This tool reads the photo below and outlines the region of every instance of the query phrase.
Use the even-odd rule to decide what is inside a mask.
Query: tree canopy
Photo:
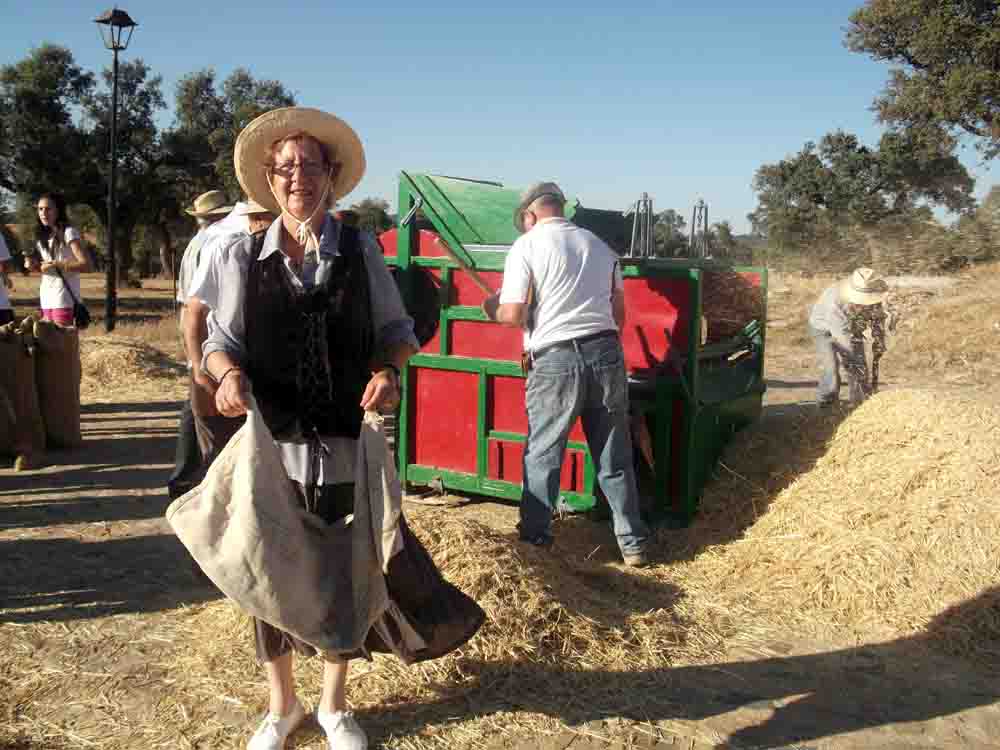
[[[875,101],[875,108],[881,120],[893,127],[936,139],[942,133],[965,133],[975,137],[979,148],[988,159],[1000,155],[1000,4],[995,0],[870,0],[851,15],[846,40],[849,49],[898,66],[891,70],[885,91]]]
[[[349,208],[357,215],[358,228],[371,232],[377,235],[393,227],[394,223],[388,212],[389,203],[383,199],[368,197],[353,205]]]
[[[227,77],[219,90],[214,69],[202,69],[186,76],[177,84],[176,97],[177,127],[169,136],[173,148],[188,155],[188,175],[193,183],[193,192],[222,188],[233,200],[239,196],[240,190],[233,164],[233,150],[238,133],[256,117],[271,109],[295,105],[295,100],[280,81],[256,80],[246,68],[238,68]]]
[[[278,81],[257,81],[245,68],[234,71],[217,92],[213,70],[201,70],[184,77],[176,89],[176,127],[162,130],[156,123],[157,112],[166,107],[161,81],[140,58],[120,63],[117,150],[118,164],[115,244],[123,279],[132,265],[131,241],[138,226],[150,229],[160,238],[162,266],[171,267],[171,232],[179,230],[184,215],[180,209],[202,191],[222,186],[233,199],[239,195],[232,164],[232,151],[237,134],[247,122],[268,109],[294,104],[294,99]],[[111,70],[104,70],[99,78],[77,66],[69,49],[47,44],[31,51],[22,61],[0,67],[0,187],[17,195],[22,205],[44,191],[60,191],[71,205],[88,206],[105,231],[110,142]]]
[[[919,211],[927,204],[961,212],[972,208],[974,181],[956,157],[940,143],[926,142],[906,132],[886,132],[875,149],[863,145],[855,135],[837,130],[823,137],[818,145],[809,141],[795,156],[758,168],[751,185],[757,194],[758,207],[748,216],[756,234],[764,234],[778,243],[806,244],[836,227],[872,225],[891,217],[901,217]]]

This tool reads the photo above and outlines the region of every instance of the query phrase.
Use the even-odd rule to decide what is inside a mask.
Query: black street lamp
[[[118,52],[126,49],[137,24],[126,12],[116,7],[106,11],[93,21],[98,24],[104,45],[113,52],[113,84],[111,116],[110,171],[108,191],[107,243],[108,253],[108,263],[106,269],[106,296],[105,329],[110,333],[115,328],[117,304],[117,262],[114,243],[115,215],[116,153],[118,89]]]

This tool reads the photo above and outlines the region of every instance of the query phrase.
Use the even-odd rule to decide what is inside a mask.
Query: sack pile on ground
[[[74,448],[82,442],[80,423],[80,368],[78,331],[74,328],[63,327],[49,321],[37,321],[29,316],[21,321],[0,326],[0,455],[14,456],[16,470],[31,469],[42,462],[46,448]]]

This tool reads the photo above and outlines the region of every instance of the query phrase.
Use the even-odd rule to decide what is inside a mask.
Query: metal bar
[[[106,273],[105,329],[109,333],[114,330],[116,322],[117,296],[117,261],[115,249],[115,216],[116,160],[118,77],[118,49],[113,48],[113,76],[112,109],[110,153],[110,176],[108,194],[107,234],[108,262]]]
[[[637,240],[639,216],[639,201],[637,200],[634,205],[632,234],[630,243],[629,254],[633,256],[636,256],[638,250],[637,245]]]
[[[447,242],[438,237],[434,242],[451,257],[470,277],[477,287],[488,295],[493,295],[494,291],[482,278],[475,269],[469,265],[457,254],[449,247]]]
[[[410,451],[411,430],[410,421],[413,380],[409,361],[402,369],[400,375],[402,393],[397,428],[397,469],[402,487],[407,488],[407,470]],[[396,262],[404,276],[409,273],[412,243],[415,227],[410,226],[406,227],[400,226],[397,235],[397,251]],[[412,199],[407,187],[400,181],[398,203],[400,210],[409,204]]]
[[[473,373],[478,372],[481,365],[485,365],[489,374],[510,377],[524,378],[520,363],[506,360],[493,360],[482,358],[460,357],[456,356],[424,353],[420,353],[412,356],[409,364],[413,366],[434,369]]]
[[[440,309],[439,318],[439,354],[443,356],[447,356],[450,348],[450,335],[449,316],[450,304],[442,304]],[[452,276],[452,268],[446,267],[441,270],[442,288],[445,290],[446,298],[449,302],[452,298],[453,287]]]
[[[435,208],[432,201],[424,200],[423,205],[424,213],[431,221],[439,233],[438,245],[465,271],[469,274],[475,284],[488,295],[494,294],[494,290],[480,277],[473,267],[471,257],[463,257],[467,255],[461,243]],[[400,177],[401,184],[406,182],[413,193],[421,199],[423,198],[415,181],[402,171]],[[442,200],[446,200],[445,196],[441,195]],[[429,185],[433,185],[429,181],[425,181]]]
[[[402,228],[407,227],[410,222],[423,203],[423,198],[418,195],[417,199],[399,223],[399,227]]]
[[[480,481],[486,479],[488,470],[487,414],[488,394],[488,374],[485,366],[480,365],[477,384],[477,416],[476,420],[477,462],[477,471]]]

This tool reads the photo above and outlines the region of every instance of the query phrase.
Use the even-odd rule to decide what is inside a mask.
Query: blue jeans
[[[545,349],[536,359],[527,379],[526,402],[529,426],[523,461],[523,487],[520,508],[520,537],[533,541],[551,537],[551,515],[559,495],[560,474],[569,433],[577,418],[581,418],[588,445],[598,471],[598,481],[611,509],[618,544],[624,554],[640,553],[649,534],[648,528],[642,519],[634,471],[628,412],[627,380],[621,343],[615,335],[581,342],[568,342]]]
[[[818,365],[820,369],[817,392],[817,401],[821,404],[835,403],[839,400],[840,384],[839,366],[843,365],[848,378],[850,404],[860,404],[870,393],[871,387],[869,381],[867,363],[863,342],[859,341],[852,342],[852,350],[847,350],[836,343],[829,332],[821,331],[809,326],[809,331],[814,340]]]

